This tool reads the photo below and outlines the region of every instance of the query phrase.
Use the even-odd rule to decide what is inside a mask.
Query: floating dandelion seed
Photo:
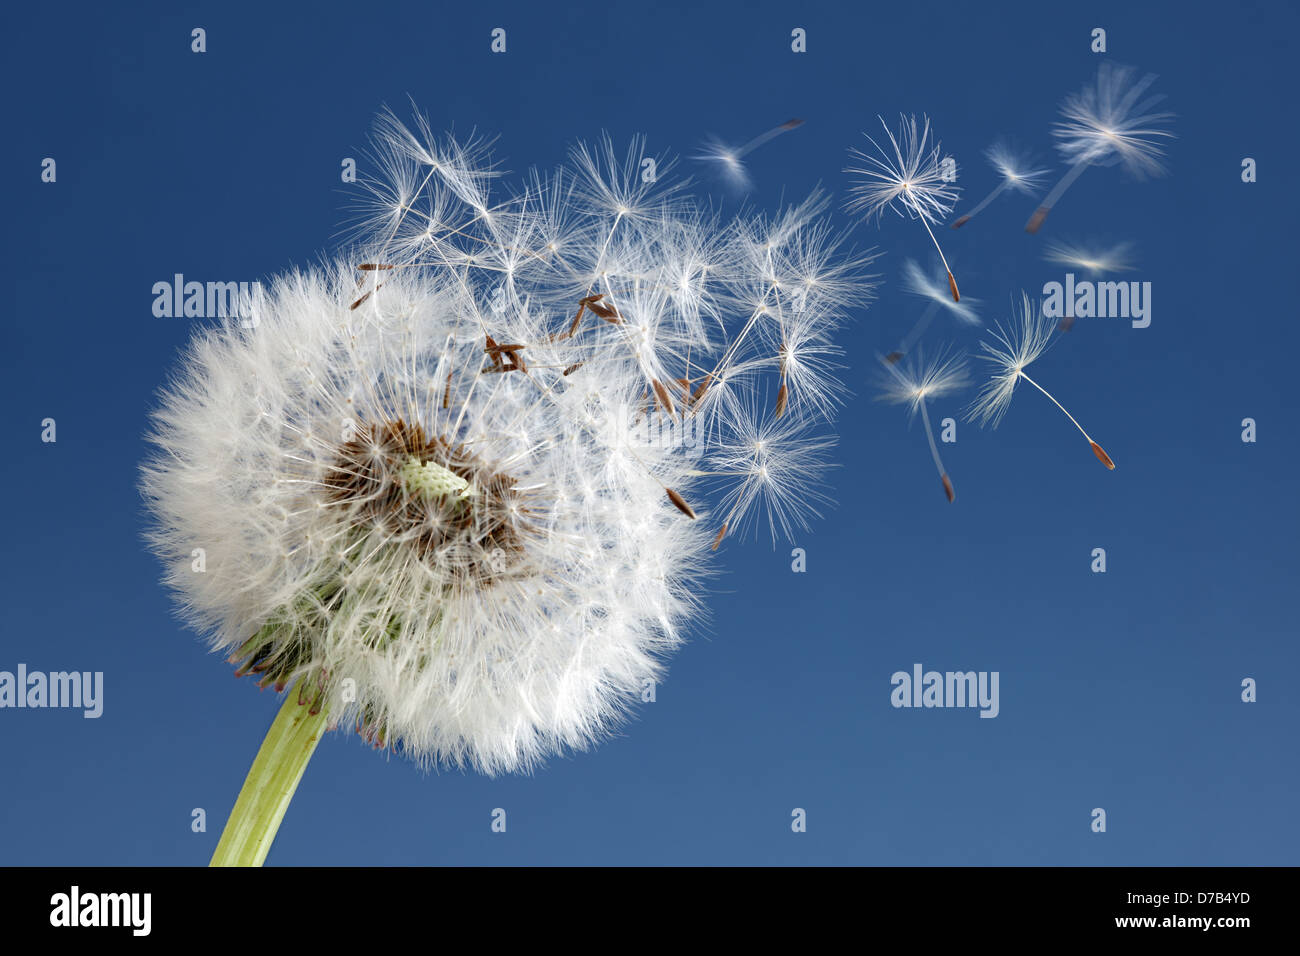
[[[1026,224],[1026,232],[1036,233],[1057,201],[1089,165],[1121,165],[1133,176],[1157,175],[1163,172],[1161,139],[1174,136],[1164,128],[1174,118],[1172,113],[1151,111],[1164,95],[1144,96],[1157,77],[1148,73],[1139,79],[1135,69],[1106,61],[1100,65],[1094,82],[1066,98],[1060,109],[1063,120],[1054,124],[1052,134],[1058,140],[1057,148],[1071,168],[1046,197]]]
[[[1036,192],[1048,173],[1048,169],[1034,167],[1035,157],[1017,149],[1004,140],[997,140],[984,151],[984,155],[1001,177],[1000,183],[969,213],[962,215],[952,225],[953,229],[959,228],[977,215],[1006,190],[1032,195]]]
[[[1047,261],[1083,271],[1090,276],[1098,276],[1111,273],[1131,270],[1131,251],[1134,244],[1126,242],[1104,249],[1092,247],[1088,248],[1049,240],[1044,250],[1043,258]],[[1061,318],[1059,326],[1062,331],[1069,331],[1075,323],[1075,316],[1067,315]]]
[[[942,351],[927,363],[922,357],[899,366],[885,359],[882,363],[886,371],[877,400],[908,405],[910,418],[920,411],[931,453],[949,503],[955,500],[955,491],[938,452],[927,410],[928,400],[951,394],[965,388],[969,383],[967,367],[964,359],[958,356],[947,356]]]
[[[755,414],[744,419],[744,426],[720,446],[712,475],[730,482],[731,488],[718,506],[727,535],[744,534],[751,515],[760,512],[773,516],[769,525],[774,545],[778,534],[787,538],[808,529],[812,520],[821,516],[820,509],[831,502],[824,490],[824,474],[830,466],[829,454],[835,443],[832,437],[810,435],[808,421],[792,416],[763,418]],[[716,549],[723,536],[721,532],[712,545]]]
[[[902,341],[898,349],[886,356],[885,360],[893,364],[909,352],[941,308],[964,325],[981,325],[975,309],[980,300],[967,297],[960,302],[953,302],[944,285],[944,272],[942,265],[930,276],[913,260],[907,259],[903,267],[903,287],[904,291],[928,300],[928,304],[909,333]]]
[[[928,300],[933,304],[941,307],[956,320],[965,325],[979,325],[980,321],[975,308],[980,300],[967,297],[959,302],[953,302],[948,295],[943,283],[944,271],[942,265],[931,274],[927,274],[915,260],[906,259],[903,266],[903,289],[908,293]]]
[[[379,122],[380,183],[374,185],[356,255],[314,272],[292,272],[268,282],[248,328],[221,326],[198,334],[156,414],[141,485],[154,519],[150,538],[191,621],[245,673],[288,695],[249,774],[213,864],[260,865],[313,748],[325,729],[354,727],[373,746],[402,752],[423,764],[527,772],[552,753],[585,747],[608,736],[646,680],[655,680],[701,605],[702,559],[728,532],[766,518],[775,534],[804,524],[823,497],[812,484],[830,442],[817,433],[832,386],[816,349],[832,340],[849,304],[870,297],[861,263],[818,218],[827,201],[817,196],[772,218],[722,222],[668,184],[656,195],[639,177],[642,143],[621,157],[608,141],[572,151],[572,169],[526,179],[520,191],[497,198],[486,153],[410,132],[386,114]],[[760,393],[779,376],[787,397],[779,418],[761,410]],[[750,316],[738,330],[724,321],[740,302]],[[191,573],[191,551],[205,548],[206,573]],[[784,367],[773,345],[792,342]],[[809,286],[794,313],[789,295]]]
[[[892,156],[868,135],[869,140],[879,156],[853,148],[850,155],[861,163],[844,171],[861,178],[852,188],[853,197],[846,207],[851,211],[861,212],[866,218],[875,216],[878,220],[886,208],[920,220],[933,242],[946,271],[949,289],[954,301],[961,300],[956,281],[930,225],[952,212],[960,190],[945,177],[943,160],[937,140],[930,146],[930,124],[927,116],[919,130],[916,116],[901,116],[899,136],[894,134],[879,116],[892,148]]]
[[[777,126],[754,138],[739,148],[733,148],[718,140],[712,138],[702,146],[701,151],[690,158],[712,165],[730,189],[736,192],[748,191],[753,185],[747,169],[742,161],[743,157],[782,133],[796,128],[803,124],[804,120],[795,118]]]
[[[1055,327],[1050,318],[1045,316],[1040,306],[1023,293],[1018,324],[997,327],[992,333],[994,341],[983,340],[981,358],[993,364],[995,371],[968,410],[967,420],[978,420],[982,426],[992,422],[995,428],[1005,413],[1013,397],[1017,383],[1022,379],[1040,391],[1062,411],[1088,441],[1096,457],[1109,469],[1115,469],[1114,463],[1098,443],[1094,441],[1071,414],[1048,392],[1025,373],[1024,369],[1038,359],[1051,344]]]
[[[1105,248],[1070,244],[1053,240],[1048,242],[1044,247],[1043,260],[1081,270],[1092,276],[1098,276],[1112,273],[1132,270],[1132,254],[1134,246],[1132,242],[1124,242]]]

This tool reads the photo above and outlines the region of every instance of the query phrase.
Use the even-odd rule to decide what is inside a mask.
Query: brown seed
[[[708,373],[695,388],[691,395],[692,403],[698,402],[705,392],[712,378],[712,374]]]
[[[1046,218],[1050,209],[1049,207],[1039,207],[1028,221],[1025,227],[1025,231],[1029,233],[1034,234],[1038,232]]]
[[[800,118],[794,118],[784,123],[779,127],[783,130],[787,130],[796,128],[804,123],[804,120]]]
[[[944,489],[949,502],[952,503],[955,498],[955,493],[951,481],[946,473],[941,476]]]
[[[568,366],[568,367],[563,370],[562,375],[566,377],[583,366],[584,362],[578,362]]]
[[[562,338],[572,337],[576,332],[578,328],[584,311],[586,307],[585,301],[580,304],[577,314],[576,314],[568,331]]]
[[[717,551],[727,531],[727,524],[724,523],[715,538],[712,544],[712,550]]]
[[[677,492],[670,488],[666,488],[667,494],[671,502],[683,513],[688,517],[692,519],[696,519],[696,514],[686,501]]]
[[[452,372],[449,371],[447,376],[442,405],[443,409],[448,409],[450,402],[450,392],[452,376]]]
[[[782,417],[786,409],[788,398],[788,391],[786,383],[783,380],[778,391],[775,412],[775,417]]]
[[[372,293],[383,286],[384,283],[380,283],[373,289],[368,291],[356,300],[349,306],[350,310],[354,310],[360,306],[363,302],[367,300]]]
[[[620,317],[616,308],[599,302],[591,302],[586,305],[594,314],[601,318],[614,324],[618,324]]]
[[[510,363],[503,366],[503,371],[518,370],[527,373],[527,367],[525,362],[518,352],[522,351],[525,347],[524,345],[504,345],[497,347],[498,352],[505,355],[506,362]]]
[[[1060,330],[1067,332],[1072,328],[1075,322],[1075,317],[1071,316],[1064,316],[1059,323]]]
[[[960,297],[957,285],[954,277],[952,273],[948,271],[948,278],[950,289],[954,302],[960,302]]]
[[[1115,470],[1115,465],[1113,461],[1102,448],[1101,446],[1092,440],[1091,446],[1095,455],[1109,470]]]
[[[956,229],[960,228],[969,221],[971,217],[968,215],[963,215],[952,224],[952,228]]]
[[[358,270],[365,271],[388,270],[392,270],[395,265],[389,264],[364,263],[356,267]]]
[[[895,364],[901,360],[904,357],[904,353],[900,351],[892,351],[885,357],[885,361],[889,364]]]
[[[516,370],[527,372],[526,364],[517,353],[526,347],[520,344],[506,345],[498,344],[490,335],[486,335],[485,352],[492,357],[493,367],[484,371],[491,372],[506,372]]]
[[[657,379],[652,381],[652,386],[655,392],[656,397],[669,414],[673,414],[674,408],[666,388]]]

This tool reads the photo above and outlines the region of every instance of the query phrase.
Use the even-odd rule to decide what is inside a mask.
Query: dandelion
[[[832,387],[815,350],[832,341],[846,307],[871,293],[861,264],[817,218],[826,201],[815,198],[772,218],[721,222],[668,183],[656,194],[639,177],[644,144],[620,155],[608,141],[574,149],[569,166],[500,195],[485,147],[432,138],[384,116],[378,126],[379,177],[362,212],[356,249],[320,269],[286,273],[267,283],[249,323],[218,326],[197,335],[155,414],[141,486],[153,518],[150,538],[186,616],[238,669],[287,697],[250,771],[214,857],[213,865],[261,865],[310,755],[326,729],[354,730],[375,747],[404,754],[423,765],[528,773],[552,753],[584,748],[610,735],[647,679],[656,680],[703,603],[704,556],[732,529],[767,523],[782,533],[807,521],[824,494],[814,484],[830,442],[819,431]],[[788,388],[780,417],[761,396],[778,380]],[[784,330],[795,354],[783,363],[773,346]],[[789,295],[806,284],[813,290],[792,314]],[[191,571],[193,549],[205,549],[206,571]],[[740,329],[726,321],[743,304],[750,316]]]
[[[751,314],[739,337],[756,336],[762,352],[775,356],[779,377],[775,411],[779,418],[794,400],[815,416],[830,418],[841,400],[842,386],[835,375],[840,348],[835,337],[836,330],[852,308],[868,304],[874,296],[874,275],[866,275],[863,269],[877,257],[873,250],[860,254],[844,250],[847,235],[833,232],[822,215],[829,207],[829,199],[819,191],[772,219],[761,216],[736,222],[731,242],[739,258],[734,268],[738,278],[739,307]],[[723,387],[729,372],[721,367],[710,372],[711,380]],[[709,389],[716,399],[726,394],[725,388]],[[730,369],[730,375],[743,370],[743,365]]]
[[[994,365],[994,373],[967,411],[968,420],[979,419],[981,426],[992,422],[995,428],[1010,405],[1018,382],[1022,379],[1041,392],[1066,415],[1089,443],[1095,456],[1111,471],[1115,468],[1114,462],[1096,441],[1092,439],[1067,409],[1023,370],[1044,354],[1052,342],[1055,326],[1044,314],[1040,306],[1023,293],[1018,323],[995,328],[992,342],[985,340],[980,344],[984,354],[979,357]]]
[[[960,190],[946,177],[939,142],[930,143],[930,124],[927,116],[919,129],[915,116],[902,116],[897,138],[879,116],[888,137],[893,156],[867,135],[878,156],[853,148],[850,155],[861,164],[848,167],[845,171],[861,178],[852,188],[853,197],[846,208],[879,219],[886,208],[920,220],[933,242],[946,271],[950,292],[955,302],[961,300],[956,281],[930,225],[952,212]]]
[[[730,189],[736,192],[743,192],[752,188],[752,180],[742,160],[744,156],[781,134],[801,126],[804,120],[795,117],[755,137],[739,148],[733,148],[718,140],[712,138],[703,145],[700,152],[694,155],[693,159],[712,165]]]
[[[901,342],[899,348],[885,357],[885,362],[896,363],[908,353],[941,308],[965,325],[980,325],[980,320],[974,308],[980,301],[968,297],[960,302],[953,302],[944,286],[942,265],[932,276],[928,274],[913,260],[907,259],[903,267],[903,287],[904,291],[928,300],[928,304],[909,333]]]
[[[723,516],[722,527],[726,534],[744,534],[749,516],[760,513],[770,515],[769,526],[773,543],[781,536],[791,538],[798,531],[806,531],[830,501],[824,490],[824,476],[830,466],[829,455],[835,444],[830,436],[813,437],[808,430],[808,422],[792,416],[766,418],[753,415],[744,419],[744,427],[720,445],[712,471],[714,477],[728,481],[731,487],[719,503],[718,510]],[[714,547],[723,539],[721,530]]]
[[[1100,66],[1094,82],[1066,98],[1060,109],[1063,120],[1054,124],[1052,134],[1058,140],[1057,149],[1072,167],[1049,193],[1026,224],[1026,232],[1037,233],[1054,204],[1089,165],[1121,165],[1133,176],[1157,175],[1163,172],[1161,138],[1174,135],[1164,128],[1173,117],[1172,113],[1152,111],[1164,95],[1144,96],[1157,77],[1149,73],[1138,79],[1135,69],[1105,61]]]
[[[1105,248],[1093,245],[1085,246],[1049,240],[1044,249],[1043,260],[1080,270],[1094,277],[1112,273],[1132,270],[1133,242],[1123,242]]]
[[[1045,246],[1043,258],[1047,261],[1074,269],[1078,269],[1091,276],[1098,276],[1132,269],[1131,258],[1132,243],[1124,242],[1107,248],[1087,247],[1055,241],[1051,241]],[[1070,331],[1075,321],[1075,316],[1067,315],[1060,320],[1059,326],[1062,331]]]
[[[939,454],[928,415],[927,404],[929,400],[951,394],[965,388],[969,383],[967,367],[963,358],[939,352],[928,364],[921,356],[915,361],[899,365],[886,361],[882,363],[887,372],[877,400],[908,405],[910,418],[919,411],[923,422],[931,454],[949,502],[955,501],[955,491]]]
[[[1033,166],[1036,158],[1017,149],[1004,140],[997,140],[984,151],[985,156],[1001,178],[999,184],[970,212],[958,218],[951,226],[955,229],[961,227],[978,214],[1006,190],[1032,195],[1036,192],[1049,170]]]

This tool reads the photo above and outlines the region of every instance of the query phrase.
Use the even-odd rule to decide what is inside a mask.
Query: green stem
[[[299,705],[299,691],[296,686],[288,693],[253,762],[209,866],[262,866],[287,808],[324,731],[326,719],[324,707],[314,716],[309,711],[310,705]]]

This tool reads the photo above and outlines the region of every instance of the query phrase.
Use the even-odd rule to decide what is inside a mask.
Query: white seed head
[[[286,273],[268,282],[248,328],[221,325],[196,335],[155,416],[142,487],[154,519],[151,537],[187,619],[265,685],[298,686],[310,706],[423,763],[472,767],[487,772],[529,770],[551,753],[586,746],[610,733],[704,606],[700,582],[719,516],[738,529],[764,512],[775,534],[807,518],[822,493],[812,486],[828,439],[813,432],[835,389],[819,356],[850,305],[870,296],[860,265],[818,221],[819,199],[765,219],[727,223],[690,203],[676,187],[643,181],[641,143],[621,158],[609,143],[573,151],[573,169],[525,177],[519,191],[496,197],[493,168],[482,143],[440,142],[384,116],[375,150],[380,174],[363,211],[360,245],[346,258],[315,271]],[[785,377],[801,391],[776,423],[764,394],[778,381],[783,327],[798,355]],[[812,280],[833,293],[809,295],[795,314],[784,291]],[[206,551],[206,571],[191,570],[194,548]]]

